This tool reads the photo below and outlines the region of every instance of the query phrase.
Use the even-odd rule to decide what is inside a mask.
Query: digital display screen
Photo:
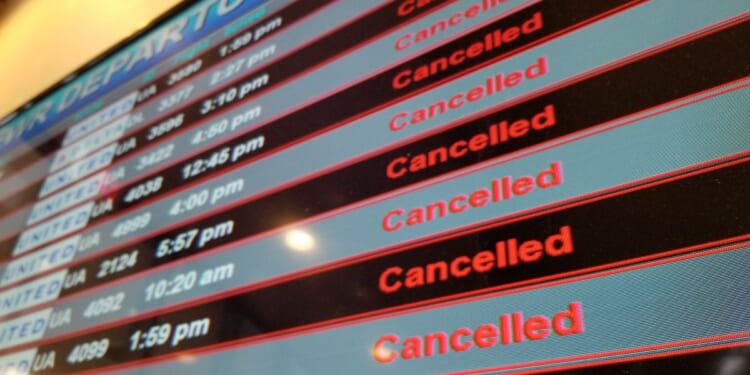
[[[5,118],[0,127],[0,375],[53,374],[666,374],[750,374],[750,2],[743,0],[702,1],[668,0],[489,0],[453,1],[205,0],[181,6]]]

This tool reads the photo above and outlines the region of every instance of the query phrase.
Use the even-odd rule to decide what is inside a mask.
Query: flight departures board
[[[669,0],[495,0],[449,1],[208,0],[181,6],[3,119],[0,128],[0,374],[539,374],[749,374],[750,368],[750,3],[745,0],[701,1]]]

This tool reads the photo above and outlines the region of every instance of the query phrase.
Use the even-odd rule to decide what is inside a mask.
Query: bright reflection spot
[[[49,269],[52,266],[49,260],[45,258],[42,262],[40,268],[41,271]]]
[[[297,251],[306,251],[310,250],[314,247],[315,243],[314,238],[308,233],[304,231],[295,229],[287,233],[284,240],[286,245],[290,248]]]
[[[196,360],[195,356],[188,354],[185,353],[178,355],[177,361],[188,364],[192,364],[196,362]]]
[[[739,356],[731,356],[725,357],[720,361],[720,368],[718,373],[721,375],[734,375],[747,374],[747,371],[750,367],[745,359]]]
[[[378,346],[372,350],[373,354],[372,352],[374,358],[389,358],[393,355],[394,351],[392,349],[382,346],[384,345],[380,345]]]

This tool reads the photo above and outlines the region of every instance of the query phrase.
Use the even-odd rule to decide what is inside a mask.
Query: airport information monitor
[[[743,0],[699,1],[675,0],[377,0],[206,0],[181,5],[0,120],[0,375],[53,374],[711,374],[750,374],[750,2]]]

